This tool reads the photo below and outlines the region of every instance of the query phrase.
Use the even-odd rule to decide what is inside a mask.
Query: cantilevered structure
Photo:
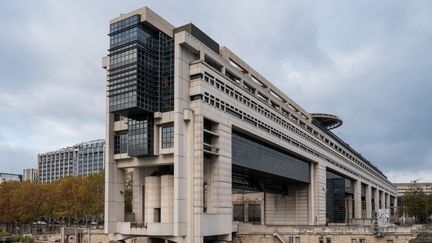
[[[240,225],[250,223],[272,227],[284,225],[322,225],[334,223],[370,223],[376,210],[395,206],[396,190],[383,173],[330,130],[342,124],[341,119],[331,115],[309,113],[227,48],[222,46],[193,24],[175,27],[148,8],[141,8],[113,19],[110,23],[110,46],[108,56],[103,58],[103,66],[107,71],[107,127],[105,230],[114,241],[135,237],[147,237],[187,243],[194,242],[229,241]],[[133,213],[129,214],[124,212],[124,179],[127,171],[133,172]]]

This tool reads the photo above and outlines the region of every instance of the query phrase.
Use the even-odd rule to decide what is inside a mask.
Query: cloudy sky
[[[421,178],[425,181],[432,181],[432,95],[432,1],[270,1],[188,1],[141,1],[111,0],[87,1],[83,0],[67,1],[3,0],[0,4],[0,171],[20,173],[23,168],[36,166],[37,153],[49,151],[83,141],[104,137],[104,110],[105,74],[101,66],[101,57],[107,54],[108,42],[108,21],[113,17],[147,5],[177,27],[191,21],[221,44],[231,49],[309,112],[327,112],[336,114],[344,120],[344,125],[334,131],[382,170],[395,183]]]

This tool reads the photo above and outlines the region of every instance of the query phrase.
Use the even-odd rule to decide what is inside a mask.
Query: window
[[[115,134],[114,137],[114,154],[128,153],[127,152],[127,147],[128,141],[127,143],[128,138],[127,133],[123,133],[121,134]]]
[[[248,207],[248,220],[250,223],[257,224],[261,224],[261,208],[260,204],[249,204]]]
[[[295,237],[295,243],[300,243],[301,241],[300,242],[300,237]]]
[[[161,209],[159,208],[154,208],[154,222],[157,223],[161,222]]]
[[[393,240],[387,240],[387,243],[393,243]]]
[[[365,243],[365,239],[359,239],[359,243]]]
[[[237,221],[242,222],[244,221],[244,205],[242,204],[234,204],[233,207],[233,221]]]
[[[172,126],[168,126],[170,127],[162,127],[162,148],[172,148],[174,144],[174,127]]]
[[[326,243],[331,243],[331,238],[326,238]]]
[[[351,242],[352,243],[357,243],[357,240],[356,239],[352,239]]]

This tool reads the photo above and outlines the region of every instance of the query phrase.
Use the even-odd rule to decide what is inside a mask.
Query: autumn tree
[[[416,223],[427,223],[429,218],[432,213],[432,198],[430,195],[426,195],[423,191],[419,190],[413,190],[413,191],[406,193],[404,197],[404,206],[406,213],[410,216],[416,217],[415,218]]]

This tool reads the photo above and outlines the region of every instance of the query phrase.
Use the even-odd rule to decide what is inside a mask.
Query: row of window
[[[273,120],[279,124],[287,128],[304,137],[310,141],[331,152],[331,153],[344,160],[347,160],[344,157],[332,150],[327,148],[324,144],[317,140],[295,127],[288,123],[283,119],[263,107],[241,93],[237,91],[233,88],[216,78],[209,74],[205,72],[204,76],[203,74],[198,74],[191,76],[191,80],[204,77],[204,81],[215,87],[221,91],[227,94],[235,99],[260,113],[269,118]],[[327,139],[316,131],[311,128],[287,111],[281,107],[282,114],[288,118],[301,125],[301,127],[305,128],[311,133],[339,151],[340,152],[351,159],[364,169],[372,173],[376,174],[376,172],[368,167],[363,163],[358,160]],[[352,171],[350,172],[356,175],[358,174]],[[347,162],[351,163],[350,161]]]
[[[322,140],[335,149],[355,162],[357,165],[370,172],[376,174],[376,172],[367,166],[359,160],[331,141],[309,126],[305,123],[300,120],[294,115],[289,112],[260,92],[259,91],[255,93],[256,89],[244,81],[242,83],[241,79],[232,74],[226,69],[226,76],[231,79],[234,83],[244,89],[250,93],[255,96],[266,104],[269,102],[273,108],[283,115],[297,123],[311,133]],[[280,96],[270,90],[270,94],[279,100],[283,100]],[[290,104],[288,105],[291,109],[298,112],[297,108]],[[253,80],[263,87],[262,83],[252,77],[252,81]],[[301,114],[304,119],[309,119],[302,112]],[[330,150],[333,153],[340,157],[340,155]],[[354,151],[354,153],[359,157],[358,153]],[[202,75],[201,73],[197,75]],[[216,79],[216,81],[220,81]]]
[[[110,25],[110,32],[113,33],[120,30],[137,24],[140,23],[140,15],[135,15],[117,22]]]
[[[116,133],[114,136],[114,154],[128,153],[128,140],[130,140],[127,133],[121,132],[123,133]],[[163,126],[161,132],[161,144],[162,148],[173,148],[174,146],[174,127],[172,126]],[[135,136],[134,134],[134,139],[141,141],[143,141],[147,140],[147,134],[136,134]],[[147,128],[142,124],[138,124],[138,129],[142,129]]]
[[[315,156],[320,157],[333,164],[343,169],[349,173],[355,173],[345,166],[338,163],[332,160],[326,156],[315,150],[307,146],[298,140],[293,138],[286,134],[274,128],[250,115],[245,112],[240,110],[226,102],[214,97],[215,96],[205,93],[204,97],[200,97],[204,102],[225,112],[235,117],[259,128],[282,140],[300,148],[309,153]]]

